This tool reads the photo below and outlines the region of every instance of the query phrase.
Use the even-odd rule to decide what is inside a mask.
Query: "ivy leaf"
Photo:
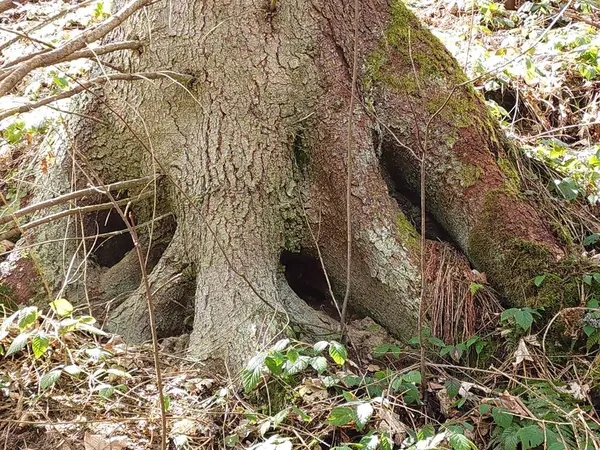
[[[21,333],[15,338],[9,347],[7,351],[5,356],[9,356],[13,354],[22,350],[26,345],[28,341],[30,334],[28,333]]]
[[[57,370],[53,370],[44,374],[41,378],[40,381],[40,387],[41,389],[45,389],[52,386],[57,382],[60,377],[62,370],[58,369]]]
[[[60,298],[50,303],[51,309],[60,317],[65,317],[69,315],[73,312],[73,305],[65,299]]]
[[[526,426],[522,428],[517,431],[517,435],[522,445],[522,450],[527,450],[536,447],[544,442],[544,434],[540,427],[535,424],[531,424],[533,425]]]
[[[40,332],[32,336],[32,348],[34,355],[36,359],[40,358],[48,349],[50,340],[48,335],[44,333]]]
[[[264,364],[266,356],[264,353],[259,353],[250,359],[246,367],[242,371],[241,375],[242,379],[242,383],[246,392],[253,390],[258,384],[265,366]]]
[[[331,341],[329,348],[329,354],[336,363],[340,366],[344,364],[348,357],[346,348],[340,343],[336,341]]]
[[[373,408],[370,402],[360,403],[356,408],[356,425],[357,431],[361,431],[369,420],[373,413]]]

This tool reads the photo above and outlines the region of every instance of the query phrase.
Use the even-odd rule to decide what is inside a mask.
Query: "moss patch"
[[[400,212],[397,216],[396,223],[398,231],[400,236],[400,240],[409,250],[415,254],[420,254],[421,247],[420,242],[420,235],[417,231],[413,225],[407,218],[404,213]]]
[[[501,196],[511,196],[510,192],[495,189],[487,194],[482,216],[470,234],[468,253],[471,260],[488,275],[489,280],[499,288],[510,306],[518,307],[527,306],[545,309],[550,315],[565,307],[577,306],[580,301],[580,284],[583,274],[590,270],[588,264],[579,259],[556,260],[549,247],[543,244],[512,237],[508,231],[498,229]],[[538,288],[534,282],[534,278],[541,275],[547,275],[543,282]]]

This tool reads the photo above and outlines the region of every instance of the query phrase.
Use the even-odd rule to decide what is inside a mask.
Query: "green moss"
[[[460,177],[459,184],[464,188],[468,188],[476,184],[480,180],[482,175],[484,171],[479,167],[470,164],[462,163],[460,169]]]
[[[501,196],[512,195],[504,190],[493,190],[488,193],[485,201],[482,215],[471,232],[468,249],[469,257],[476,266],[487,273],[489,280],[498,287],[509,305],[515,307],[527,306],[545,309],[548,314],[554,314],[561,308],[579,305],[580,299],[580,284],[583,274],[590,270],[581,260],[575,259],[556,260],[550,250],[546,245],[512,237],[498,228],[500,209],[498,205]],[[540,275],[547,275],[540,287],[535,285],[534,278]]]
[[[522,191],[521,186],[520,176],[516,168],[511,161],[502,157],[497,158],[497,163],[499,167],[506,176],[504,184],[506,191],[515,196],[520,196]]]
[[[396,222],[398,231],[400,236],[400,240],[409,250],[415,254],[419,254],[421,249],[420,240],[420,236],[419,234],[413,225],[407,218],[404,213],[400,212],[397,216]]]

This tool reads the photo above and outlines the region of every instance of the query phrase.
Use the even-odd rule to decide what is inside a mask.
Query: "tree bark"
[[[98,120],[75,117],[54,142],[57,163],[41,185],[39,197],[48,196],[43,187],[52,185],[59,194],[91,182],[106,183],[162,173],[166,183],[156,187],[156,199],[134,207],[138,224],[168,211],[176,217],[176,231],[149,276],[155,299],[161,338],[180,333],[192,302],[194,311],[189,351],[194,357],[223,359],[238,367],[258,346],[267,345],[292,322],[311,335],[328,335],[337,327],[335,320],[308,306],[287,286],[279,260],[283,250],[321,256],[336,298],[344,291],[346,276],[346,211],[347,125],[352,120],[351,220],[352,224],[351,307],[371,317],[402,339],[415,335],[420,299],[419,235],[401,203],[420,197],[419,162],[426,158],[426,208],[448,237],[513,305],[550,302],[532,287],[531,277],[560,266],[569,251],[533,203],[520,194],[519,181],[506,154],[507,143],[487,113],[484,103],[468,84],[454,59],[399,1],[362,0],[360,17],[354,18],[352,5],[341,0],[279,2],[273,12],[267,2],[254,0],[154,2],[110,35],[114,41],[134,39],[146,42],[139,54],[115,54],[111,63],[132,72],[168,71],[194,78],[185,86],[169,75],[162,80],[107,83],[102,92],[83,95],[75,107]],[[150,338],[144,293],[140,287],[110,311],[108,327],[134,342]],[[74,244],[43,248],[38,254],[48,278],[58,284],[75,275],[56,264],[56,254],[81,255],[81,248]],[[359,93],[354,111],[350,112],[354,20],[358,20]],[[39,241],[43,236],[65,237],[65,221],[26,238]],[[160,245],[165,248],[168,234],[157,224]],[[116,298],[115,283],[109,289],[111,298]],[[144,240],[150,245],[152,235],[145,231]],[[527,264],[514,263],[527,257]]]

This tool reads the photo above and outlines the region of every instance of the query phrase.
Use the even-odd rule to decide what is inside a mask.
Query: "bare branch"
[[[146,192],[148,193],[141,194],[133,198],[131,198],[120,200],[115,203],[111,202],[103,203],[68,209],[27,223],[11,229],[4,233],[0,234],[0,240],[9,239],[25,231],[59,219],[71,215],[110,209],[114,208],[115,204],[118,206],[122,206],[126,205],[130,202],[144,200],[153,196],[153,192]]]
[[[92,58],[112,52],[122,50],[136,50],[142,47],[142,43],[139,41],[122,41],[124,42],[119,42],[84,50],[77,51],[61,60],[53,63],[54,64],[71,61],[82,58]],[[17,65],[22,63],[36,56],[47,53],[51,50],[46,49],[41,51],[19,57],[11,61],[6,62],[2,67],[2,70],[10,69]]]
[[[87,188],[72,192],[31,205],[21,209],[5,217],[0,217],[0,225],[5,224],[16,219],[43,209],[62,204],[74,199],[94,194],[106,194],[104,187],[93,186]],[[151,182],[155,178],[152,176],[145,177],[109,184],[105,186],[108,191],[128,188]]]
[[[22,33],[26,34],[33,32],[42,28],[60,18],[70,12],[88,5],[92,3],[97,0],[88,0],[83,2],[64,9],[56,14],[37,24],[27,29]],[[0,51],[5,49],[19,40],[22,37],[18,36],[14,38],[7,41],[0,46]]]
[[[69,98],[90,88],[96,85],[103,84],[110,80],[124,81],[143,80],[158,79],[160,78],[175,79],[185,83],[191,81],[193,77],[186,75],[166,71],[164,72],[151,72],[135,73],[131,74],[123,73],[110,74],[92,79],[87,81],[81,82],[74,88],[49,97],[44,98],[36,102],[28,103],[21,106],[12,108],[0,113],[0,121],[13,115],[30,111],[35,109],[63,99]]]
[[[82,50],[86,45],[96,41],[104,36],[118,26],[135,12],[150,2],[150,0],[133,0],[111,17],[97,26],[85,31],[80,35],[61,46],[48,52],[34,57],[18,67],[3,80],[0,83],[0,96],[4,96],[13,88],[30,72],[40,67],[50,65],[67,57],[78,50]]]

